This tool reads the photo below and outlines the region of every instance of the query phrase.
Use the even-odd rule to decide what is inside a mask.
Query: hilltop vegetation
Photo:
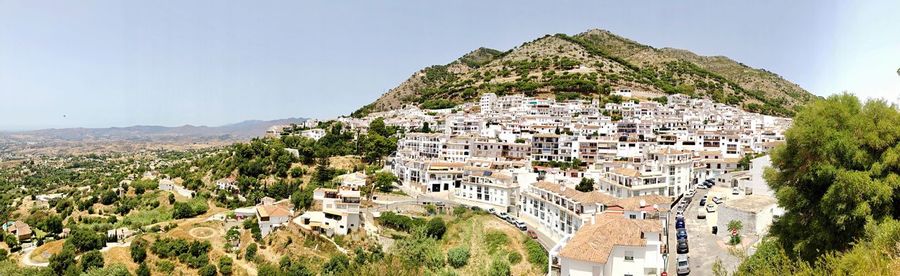
[[[609,102],[611,92],[618,87],[627,87],[657,95],[680,93],[694,97],[708,98],[718,102],[739,106],[750,111],[783,116],[793,115],[798,106],[815,98],[800,87],[764,69],[754,69],[724,57],[703,57],[684,50],[658,49],[629,40],[601,30],[592,30],[573,36],[562,34],[548,35],[505,52],[484,48],[480,48],[446,65],[430,66],[416,73],[406,81],[382,96],[375,102],[356,111],[351,115],[362,116],[370,112],[394,109],[410,104],[430,109],[450,108],[460,103],[474,100],[484,93],[494,93],[500,95],[520,93],[530,96],[554,97],[560,100],[587,98]]]
[[[766,172],[767,181],[776,193],[779,205],[786,209],[786,214],[772,224],[770,236],[759,246],[759,250],[739,267],[737,275],[844,275],[848,274],[869,275],[894,275],[900,266],[900,161],[900,113],[895,106],[890,106],[880,100],[872,100],[862,103],[854,96],[844,93],[813,103],[797,114],[793,127],[786,132],[786,144],[776,149],[772,155],[773,169]]]

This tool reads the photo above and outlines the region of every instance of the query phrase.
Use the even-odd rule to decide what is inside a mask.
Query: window
[[[632,251],[625,251],[625,261],[633,261],[634,259],[634,252]]]
[[[630,217],[628,218],[632,219],[636,219],[637,218],[636,215],[632,214],[628,216]]]

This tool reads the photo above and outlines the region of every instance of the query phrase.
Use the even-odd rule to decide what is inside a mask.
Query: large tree
[[[843,94],[832,96],[808,105],[797,114],[791,128],[786,131],[786,143],[772,152],[773,169],[766,172],[766,179],[775,192],[780,206],[786,209],[785,215],[773,224],[772,233],[786,250],[808,261],[813,261],[823,253],[851,248],[853,242],[863,237],[866,228],[872,228],[886,220],[896,219],[900,213],[900,113],[895,106],[890,106],[880,100],[871,100],[863,104],[853,95]]]

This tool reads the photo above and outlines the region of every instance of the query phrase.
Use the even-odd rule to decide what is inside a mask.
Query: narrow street
[[[728,234],[726,229],[719,229],[716,235],[712,235],[712,226],[717,224],[718,212],[707,213],[704,206],[700,206],[699,202],[702,197],[710,193],[710,189],[697,189],[696,194],[684,212],[686,229],[688,234],[689,260],[692,275],[711,275],[713,266],[716,260],[721,260],[724,267],[729,271],[734,271],[741,261],[739,257],[732,255],[729,250],[730,246],[725,243]],[[677,243],[674,214],[669,222],[668,233],[670,237],[668,243],[669,252],[667,268],[669,275],[677,275],[676,270]],[[697,218],[700,213],[707,214],[705,219]],[[707,204],[713,204],[711,200],[712,196],[708,197]]]

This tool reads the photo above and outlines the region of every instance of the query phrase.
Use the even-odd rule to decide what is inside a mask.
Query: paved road
[[[740,262],[740,259],[729,252],[730,247],[726,243],[728,233],[726,229],[719,229],[718,234],[714,236],[711,231],[711,227],[716,224],[718,217],[718,212],[707,213],[704,206],[699,206],[699,202],[701,198],[709,193],[709,190],[703,189],[698,189],[696,194],[684,213],[686,221],[686,227],[688,234],[689,256],[691,271],[691,275],[711,275],[713,265],[717,260],[721,260],[725,268],[730,271],[734,271],[737,266]],[[676,275],[675,262],[677,243],[675,236],[674,218],[669,221],[672,227],[668,230],[671,238],[668,240],[669,252],[667,270],[672,275]],[[707,214],[706,219],[697,219],[699,213]],[[710,195],[707,204],[712,204],[712,195]]]

